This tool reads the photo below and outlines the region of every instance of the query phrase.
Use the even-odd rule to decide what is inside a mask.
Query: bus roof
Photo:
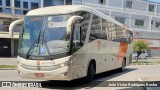
[[[114,19],[107,15],[106,15],[103,13],[88,6],[82,5],[60,5],[58,6],[53,6],[41,8],[35,9],[30,11],[25,15],[28,16],[37,16],[46,15],[50,15],[65,14],[70,13],[78,11],[84,11],[88,12],[93,13],[93,14],[98,16],[115,24],[120,26],[131,31],[128,27],[120,23]]]

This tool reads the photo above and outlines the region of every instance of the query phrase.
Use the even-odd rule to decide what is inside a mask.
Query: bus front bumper
[[[18,66],[18,72],[22,78],[38,79],[41,80],[67,80],[68,81],[72,79],[69,78],[69,74],[68,70],[69,66],[66,66],[58,69],[52,70],[41,71],[39,70],[29,70],[24,68],[19,65]]]

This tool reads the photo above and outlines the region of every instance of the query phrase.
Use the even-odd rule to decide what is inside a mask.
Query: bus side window
[[[87,30],[89,25],[90,15],[90,13],[86,12],[81,12],[79,16],[82,16],[83,18],[84,19],[80,20],[81,27],[80,28],[81,34],[80,32],[81,38],[81,42],[82,40],[81,44],[83,45],[86,39]]]
[[[101,33],[101,29],[100,18],[94,15],[92,21],[90,33],[89,40],[89,42],[91,42],[97,39],[101,39],[102,37]]]
[[[102,33],[101,31],[102,35],[102,39],[107,40],[108,31],[107,22],[106,20],[102,19]]]

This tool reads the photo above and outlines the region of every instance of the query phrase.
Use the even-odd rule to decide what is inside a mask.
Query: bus
[[[104,14],[103,13],[92,8],[84,5],[65,5],[63,6],[54,6],[41,8],[29,11],[23,19],[12,22],[9,28],[11,32],[16,25],[21,25],[21,29],[19,37],[19,44],[17,62],[18,68],[18,72],[21,77],[33,79],[50,80],[62,80],[69,81],[80,78],[85,78],[85,81],[91,82],[95,74],[97,74],[115,69],[119,69],[124,72],[126,66],[131,63],[131,54],[132,50],[131,45],[133,38],[133,34],[131,30],[126,26],[122,24],[110,17]]]

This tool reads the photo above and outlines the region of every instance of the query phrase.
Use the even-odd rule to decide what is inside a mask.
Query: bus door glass
[[[72,46],[73,44],[72,48],[72,52],[75,52],[80,49],[82,45],[81,36],[81,29],[79,20],[77,20],[73,26],[73,42]]]

